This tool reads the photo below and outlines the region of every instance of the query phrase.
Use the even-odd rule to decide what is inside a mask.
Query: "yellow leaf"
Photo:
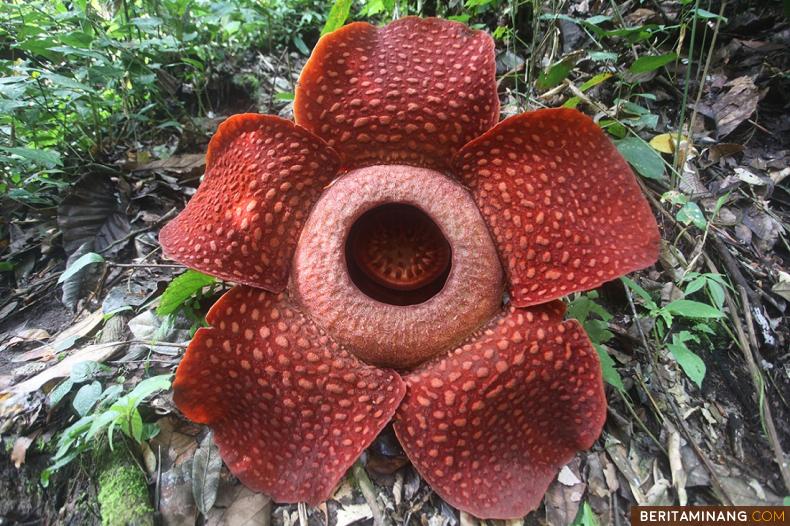
[[[652,148],[660,152],[670,154],[675,151],[676,138],[676,134],[665,133],[656,136],[651,139],[649,143]]]

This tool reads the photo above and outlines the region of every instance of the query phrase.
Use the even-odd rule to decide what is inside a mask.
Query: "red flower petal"
[[[391,418],[405,392],[405,385],[399,376],[392,371],[366,366],[334,343],[284,296],[242,286],[232,289],[213,306],[206,319],[215,327],[197,332],[178,368],[174,385],[174,402],[189,419],[211,426],[222,457],[232,473],[253,490],[265,492],[280,502],[306,502],[314,505],[327,499],[343,474]]]
[[[302,226],[308,213],[323,189],[334,177],[339,167],[339,158],[323,141],[289,121],[268,115],[242,114],[232,116],[221,125],[209,144],[205,179],[180,215],[163,228],[160,234],[160,242],[166,255],[188,266],[221,278],[278,292],[285,288],[291,258]]]
[[[349,167],[383,164],[406,164],[445,169],[456,151],[467,142],[493,126],[498,121],[499,109],[495,78],[494,42],[486,33],[472,30],[463,24],[435,18],[406,17],[379,29],[367,23],[353,23],[321,38],[302,72],[296,91],[294,110],[296,122],[324,139],[340,153]]]
[[[416,468],[436,492],[449,503],[482,518],[519,518],[538,506],[544,493],[561,466],[568,462],[578,450],[589,448],[598,436],[605,420],[606,405],[598,357],[581,326],[574,320],[561,322],[561,310],[553,303],[526,310],[509,308],[446,357],[423,366],[406,377],[407,395],[396,415],[395,430],[404,449]]]
[[[463,147],[454,161],[457,174],[470,189],[495,239],[510,282],[511,301],[517,306],[533,305],[563,296],[575,291],[591,289],[611,279],[652,264],[658,256],[660,238],[655,220],[631,170],[611,142],[591,119],[574,110],[552,109],[525,113],[507,119],[485,134]]]

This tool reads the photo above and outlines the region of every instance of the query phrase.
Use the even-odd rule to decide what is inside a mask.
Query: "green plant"
[[[93,442],[100,439],[105,433],[112,450],[114,433],[117,428],[129,438],[139,443],[154,436],[159,432],[156,424],[144,423],[138,408],[145,398],[170,388],[172,375],[168,374],[148,378],[140,382],[127,394],[123,395],[123,378],[103,389],[101,383],[97,381],[82,385],[74,397],[72,404],[79,419],[62,431],[57,440],[57,449],[52,458],[53,463],[41,472],[41,482],[46,487],[52,473],[68,464],[92,447]],[[80,364],[78,375],[73,372],[71,377],[57,388],[50,397],[50,403],[54,405],[67,394],[75,384],[85,382],[94,376],[98,366],[95,362],[88,362],[88,366]]]
[[[615,363],[607,351],[604,344],[613,338],[613,334],[609,329],[609,322],[613,316],[603,306],[596,302],[599,296],[597,291],[576,294],[568,305],[567,316],[578,320],[582,324],[598,354],[601,361],[603,380],[622,392],[624,388],[621,376],[615,367]]]
[[[107,160],[120,143],[135,149],[141,144],[162,143],[191,125],[192,116],[213,110],[208,89],[228,63],[260,49],[270,52],[293,45],[307,55],[310,51],[304,41],[314,41],[325,18],[324,4],[318,0],[257,1],[253,0],[124,0],[113,3],[55,0],[12,1],[0,3],[0,191],[1,195],[31,206],[52,206],[65,186],[88,170],[113,171]]]
[[[689,378],[700,388],[706,372],[704,363],[700,357],[688,347],[689,343],[700,344],[703,337],[716,333],[708,323],[700,323],[701,321],[708,322],[722,319],[724,315],[720,306],[683,298],[671,301],[660,307],[647,291],[630,278],[622,277],[622,281],[641,301],[642,305],[647,311],[647,316],[655,321],[652,331],[654,341],[662,342]],[[698,275],[695,279],[693,287],[688,287],[693,293],[700,288],[710,286],[718,294],[721,283],[716,275],[705,275],[701,282]],[[689,326],[676,332],[677,325]]]
[[[219,289],[219,283],[214,277],[206,275],[192,269],[188,270],[171,281],[162,295],[156,311],[157,315],[164,319],[160,331],[166,331],[175,321],[175,317],[180,313],[187,317],[193,324],[191,329],[193,333],[200,327],[207,325],[204,317],[201,313],[201,300],[215,294]]]

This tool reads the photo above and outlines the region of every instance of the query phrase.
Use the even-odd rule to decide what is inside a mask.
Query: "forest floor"
[[[638,172],[663,234],[660,262],[633,276],[634,286],[616,280],[572,303],[610,359],[607,390],[609,410],[605,431],[592,449],[580,454],[560,472],[540,508],[516,524],[627,524],[632,504],[787,504],[790,491],[790,311],[790,25],[779,4],[732,3],[723,20],[707,10],[696,35],[700,69],[688,76],[682,60],[616,81],[583,84],[611,71],[606,62],[574,60],[574,52],[588,49],[600,34],[580,20],[603,14],[621,18],[631,27],[676,23],[677,11],[648,1],[643,7],[630,4],[621,12],[591,11],[590,2],[578,2],[548,24],[540,60],[499,48],[500,91],[504,116],[541,106],[561,106],[576,96],[579,109],[614,126],[624,124],[653,146],[661,174]],[[100,522],[99,502],[107,502],[100,481],[112,459],[90,447],[89,425],[110,411],[99,398],[130,394],[143,378],[161,379],[148,396],[124,398],[130,405],[116,420],[115,442],[143,477],[153,516],[164,524],[326,524],[342,526],[377,522],[436,526],[479,523],[445,504],[417,475],[388,429],[376,440],[329,501],[316,508],[277,504],[246,489],[218,462],[206,428],[186,421],[174,406],[165,375],[175,371],[196,319],[227,286],[216,282],[178,314],[161,318],[155,313],[164,289],[184,269],[162,258],[156,233],[193,195],[204,167],[203,151],[218,123],[235,112],[253,111],[291,117],[291,105],[274,94],[292,91],[305,58],[294,52],[275,56],[260,54],[236,74],[258,77],[258,89],[247,91],[230,81],[214,95],[221,111],[209,118],[195,119],[172,156],[156,160],[149,149],[119,148],[108,169],[72,186],[57,210],[33,211],[9,221],[10,237],[2,250],[20,263],[0,281],[0,430],[6,450],[0,457],[0,524],[86,524]],[[571,66],[559,83],[531,97],[522,94],[525,70],[535,64],[545,70],[564,61]],[[664,307],[680,298],[693,298],[718,310],[719,316],[667,311]],[[89,251],[103,257],[60,282],[68,265]],[[69,461],[53,470],[53,457]]]

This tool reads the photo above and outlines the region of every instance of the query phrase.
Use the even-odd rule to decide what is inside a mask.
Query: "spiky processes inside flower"
[[[441,230],[427,214],[413,205],[401,203],[389,203],[374,208],[363,214],[351,227],[346,244],[346,258],[349,274],[355,285],[367,295],[382,302],[395,305],[411,305],[421,303],[432,297],[442,289],[450,273],[452,250]]]

